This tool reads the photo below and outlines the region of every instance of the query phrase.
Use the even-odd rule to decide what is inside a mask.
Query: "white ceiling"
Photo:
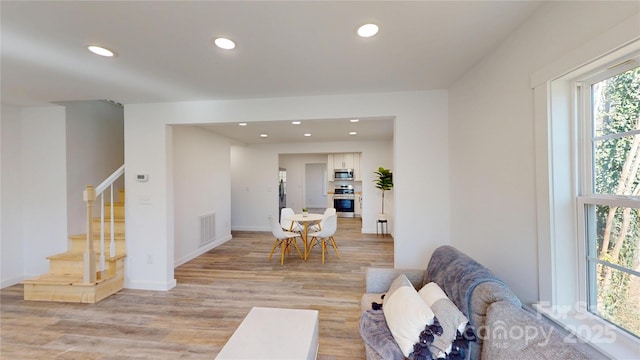
[[[516,29],[542,3],[533,1],[177,1],[13,1],[1,0],[0,4],[1,50],[1,103],[19,105],[37,105],[66,101],[109,99],[123,104],[201,100],[236,99],[442,89],[447,88]],[[380,34],[366,40],[355,35],[356,26],[375,21],[380,27]],[[119,53],[116,58],[101,58],[85,50],[87,44],[99,44]],[[227,36],[237,43],[236,49],[227,51],[215,48],[211,41],[218,36]],[[390,119],[369,123],[368,119],[359,123],[364,138],[365,122],[376,132],[384,128],[392,128]],[[314,141],[327,136],[320,128],[314,130]],[[344,132],[349,128],[335,125],[326,128]],[[237,127],[224,127],[225,132]]]
[[[361,119],[356,124],[349,121],[353,119],[324,119],[302,120],[299,125],[295,125],[288,121],[276,121],[247,123],[247,126],[240,126],[236,123],[202,125],[201,127],[245,144],[270,143],[291,143],[320,142],[353,141],[367,141],[392,140],[393,134],[393,118],[382,117]],[[267,139],[259,136],[263,133],[268,135]],[[357,132],[357,135],[349,135],[353,131]],[[310,133],[311,137],[306,137],[304,133]]]

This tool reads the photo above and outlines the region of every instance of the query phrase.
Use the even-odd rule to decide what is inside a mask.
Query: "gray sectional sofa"
[[[366,274],[366,293],[362,296],[361,305],[360,333],[365,345],[367,360],[401,360],[405,358],[386,325],[384,318],[384,308],[377,310],[372,309],[372,303],[380,304],[384,293],[389,289],[389,285],[401,274],[405,274],[417,290],[429,282],[436,282],[450,299],[467,318],[477,335],[477,340],[469,342],[469,347],[465,354],[467,359],[513,360],[518,359],[605,359],[607,358],[587,344],[581,342],[553,323],[523,305],[516,295],[499,279],[486,268],[465,254],[450,246],[442,246],[435,250],[426,269],[410,269],[368,268]]]

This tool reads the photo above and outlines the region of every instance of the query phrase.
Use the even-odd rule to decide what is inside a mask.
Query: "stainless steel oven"
[[[338,217],[354,217],[355,213],[355,195],[354,190],[352,185],[341,185],[335,188],[333,197],[334,207],[336,209],[336,213]]]

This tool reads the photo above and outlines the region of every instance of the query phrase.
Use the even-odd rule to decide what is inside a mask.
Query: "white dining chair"
[[[308,232],[316,232],[321,230],[322,228],[323,221],[326,220],[327,217],[332,215],[336,215],[336,209],[334,208],[326,208],[323,215],[323,218],[319,223],[311,225],[308,228]]]
[[[315,232],[307,234],[312,237],[305,256],[307,260],[314,246],[319,243],[321,247],[322,255],[322,263],[325,264],[325,253],[328,252],[328,247],[327,242],[329,242],[333,247],[339,259],[340,255],[334,238],[334,235],[337,229],[337,215],[329,215],[324,221],[322,225],[322,230]]]
[[[296,232],[296,233],[300,234],[304,231],[304,227],[296,221],[290,220],[295,213],[292,208],[282,208],[280,215],[280,224],[282,229],[286,231]]]
[[[297,233],[283,230],[277,220],[270,216],[268,216],[270,222],[273,235],[275,237],[275,241],[269,256],[270,261],[275,250],[279,245],[281,248],[281,266],[284,262],[285,253],[289,253],[291,245],[293,245],[297,251],[301,259],[304,259],[304,255],[301,253],[299,247],[298,249],[296,238],[300,235]]]

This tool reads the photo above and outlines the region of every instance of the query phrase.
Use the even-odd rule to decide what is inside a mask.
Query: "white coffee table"
[[[215,360],[283,360],[287,359],[304,360],[311,360],[316,359],[318,347],[318,310],[311,310],[253,307],[217,356]]]

